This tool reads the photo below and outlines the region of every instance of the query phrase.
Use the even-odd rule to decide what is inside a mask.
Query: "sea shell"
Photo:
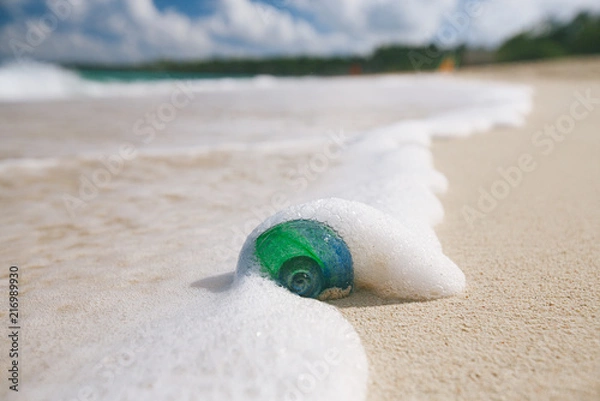
[[[442,252],[442,248],[433,230],[407,218],[402,221],[363,203],[336,198],[326,198],[288,207],[268,218],[256,227],[248,236],[240,252],[237,265],[236,281],[252,274],[259,274],[274,280],[299,295],[321,299],[331,299],[344,297],[356,288],[365,288],[375,292],[379,297],[412,300],[425,300],[453,296],[464,290],[466,283],[465,274]]]
[[[354,274],[352,257],[347,245],[337,232],[327,225],[317,220],[297,220],[285,221],[270,228],[258,236],[255,243],[255,256],[260,266],[261,271],[275,281],[292,292],[304,297],[317,298],[322,300],[341,298],[352,292],[354,285]]]

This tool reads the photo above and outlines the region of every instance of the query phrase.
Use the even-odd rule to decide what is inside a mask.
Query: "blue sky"
[[[584,9],[600,13],[600,1],[596,0],[187,0],[0,0],[0,55],[1,59],[28,58],[52,61],[100,62],[109,63],[136,62],[161,58],[190,59],[232,56],[296,55],[367,54],[380,45],[390,43],[421,44],[435,42],[446,46],[465,41],[473,45],[492,47],[508,37],[549,18],[568,19]]]

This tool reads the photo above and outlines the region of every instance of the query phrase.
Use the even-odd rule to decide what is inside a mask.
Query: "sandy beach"
[[[596,58],[478,68],[459,72],[461,76],[526,83],[535,87],[534,108],[523,128],[501,128],[462,140],[435,141],[433,149],[436,166],[450,180],[449,190],[442,198],[446,215],[442,224],[436,227],[445,251],[466,273],[468,291],[459,297],[423,303],[399,303],[384,301],[364,292],[336,303],[360,334],[370,361],[369,400],[413,399],[574,400],[600,400],[600,256],[600,135],[600,60]],[[503,179],[498,169],[513,172],[510,184],[497,183]],[[553,138],[544,127],[558,124]],[[482,190],[499,198],[482,200]],[[594,102],[581,102],[581,96],[594,98]],[[523,163],[520,174],[514,168]]]
[[[229,283],[243,239],[257,223],[284,206],[272,204],[274,189],[292,203],[310,194],[292,190],[285,172],[309,162],[321,144],[260,144],[267,132],[314,133],[314,139],[324,136],[325,128],[344,127],[349,135],[435,110],[428,95],[416,98],[392,87],[386,92],[372,92],[371,112],[363,116],[349,95],[339,104],[340,94],[324,89],[314,102],[312,89],[304,89],[305,109],[297,110],[274,95],[254,98],[254,92],[197,92],[189,107],[182,107],[151,144],[141,143],[132,125],[137,118],[166,104],[166,94],[135,100],[92,99],[2,104],[4,176],[0,179],[3,233],[0,254],[6,262],[21,265],[22,289],[22,386],[32,393],[28,400],[47,399],[47,394],[84,394],[88,384],[96,385],[96,399],[108,399],[116,377],[123,389],[136,393],[128,378],[139,379],[140,389],[148,379],[147,358],[156,349],[168,352],[173,339],[179,341],[179,355],[188,355],[187,338],[155,339],[150,321],[170,320],[180,330],[179,317],[193,321],[206,307],[192,308],[198,298],[221,299]],[[434,165],[448,180],[448,190],[441,198],[446,218],[435,228],[447,256],[466,273],[467,291],[457,296],[425,302],[398,302],[361,289],[344,300],[330,301],[358,332],[368,359],[368,400],[537,400],[600,400],[600,135],[600,58],[469,68],[456,73],[458,78],[532,85],[533,109],[522,128],[502,127],[463,138],[435,139],[432,146]],[[97,154],[115,158],[120,145],[132,142],[140,152],[133,162],[126,159],[82,207],[70,214],[63,194],[79,194],[82,174],[89,177],[101,167]],[[154,371],[167,373],[166,381],[183,378],[175,357],[157,354]],[[213,385],[231,386],[231,375],[203,376]],[[399,93],[413,104],[398,111],[391,96]],[[448,82],[441,80],[419,89],[430,95]],[[209,333],[218,339],[220,334],[197,326],[196,340]],[[141,332],[160,347],[138,341],[140,327],[151,333]],[[212,288],[201,283],[207,277],[223,281]],[[306,344],[300,332],[296,349],[305,350]],[[131,363],[139,368],[139,376],[129,376]],[[125,365],[115,368],[115,360],[126,355]],[[9,274],[5,268],[0,275],[4,287]],[[194,365],[184,372],[195,377]],[[332,105],[335,113],[319,111]],[[452,83],[460,92],[464,83]],[[313,186],[323,178],[315,174]],[[334,307],[327,312],[339,317]]]

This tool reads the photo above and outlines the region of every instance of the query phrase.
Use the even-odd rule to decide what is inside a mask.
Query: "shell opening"
[[[322,293],[331,293],[330,289],[350,289],[343,294],[347,295],[353,288],[354,277],[352,257],[347,245],[337,232],[326,224],[315,220],[288,220],[273,226],[269,228],[256,237],[254,245],[254,256],[259,263],[261,272],[292,292],[303,297],[320,298]]]
[[[285,261],[282,265],[279,272],[279,282],[286,287],[292,292],[304,297],[316,298],[321,293],[323,286],[323,277],[321,268],[315,260],[306,256],[298,256]]]

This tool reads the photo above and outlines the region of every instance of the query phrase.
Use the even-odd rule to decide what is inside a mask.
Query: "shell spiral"
[[[292,292],[304,297],[317,298],[322,300],[340,298],[348,295],[354,289],[354,274],[352,256],[346,243],[338,233],[326,224],[318,221],[301,219],[281,222],[258,235],[254,243],[254,258],[258,263],[261,272]]]

